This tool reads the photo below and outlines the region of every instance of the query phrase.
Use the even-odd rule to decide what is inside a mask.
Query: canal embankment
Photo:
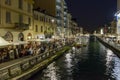
[[[77,48],[75,52],[73,54],[72,49],[68,51],[63,55],[59,58],[47,66],[45,69],[41,70],[27,80],[119,80],[120,78],[120,69],[119,71],[120,65],[120,58],[116,56],[114,52],[108,48],[106,47],[96,39],[93,39],[95,38],[91,36],[89,40],[89,42],[87,46],[85,47]]]
[[[33,75],[40,70],[41,70],[47,67],[47,65],[48,65],[56,59],[60,57],[62,55],[67,51],[70,49],[71,49],[72,45],[72,44],[68,45],[65,45],[59,48],[53,49],[55,50],[48,51],[44,53],[37,55],[33,56],[29,56],[24,58],[17,59],[9,62],[4,63],[0,65],[0,80],[25,80],[32,76]]]
[[[110,49],[120,58],[120,50],[118,46],[117,48],[115,44],[113,45],[112,43],[112,46],[109,42],[105,42],[102,38],[96,37],[103,45]],[[114,47],[114,45],[115,45],[115,46]]]
[[[57,52],[56,53],[56,54],[46,59],[40,63],[39,63],[35,65],[33,65],[35,66],[30,69],[26,71],[20,75],[14,78],[11,79],[15,80],[21,80],[25,79],[23,80],[27,79],[33,75],[40,70],[44,69],[44,68],[56,59],[62,55],[64,55],[62,54],[71,48],[67,46],[66,45],[63,49]]]

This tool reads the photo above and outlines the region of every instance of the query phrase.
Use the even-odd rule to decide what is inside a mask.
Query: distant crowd
[[[62,40],[62,39],[50,41],[48,42],[41,42],[31,41],[26,44],[13,45],[4,47],[2,48],[0,48],[0,62],[4,62],[20,58],[22,57],[31,55],[32,56],[42,54],[48,51],[53,50],[57,48],[59,48],[66,45],[72,45],[70,44],[74,43],[74,39],[72,38],[73,39],[68,39]]]

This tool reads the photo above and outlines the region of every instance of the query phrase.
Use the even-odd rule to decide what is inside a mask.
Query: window
[[[11,5],[11,0],[5,0],[5,4],[10,5]]]
[[[42,17],[40,15],[40,21],[42,21]]]
[[[38,15],[36,14],[34,14],[34,19],[37,20],[38,20]]]
[[[36,20],[38,20],[38,15],[36,15]]]
[[[45,17],[43,17],[43,22],[45,22]]]
[[[44,21],[44,17],[42,15],[42,21]]]
[[[19,23],[23,23],[23,15],[19,15]]]
[[[31,5],[32,4],[28,3],[28,12],[31,12]]]
[[[47,18],[45,18],[45,22],[47,22]]]
[[[19,0],[19,4],[18,2],[19,6],[18,4],[19,9],[23,9],[23,0]]]
[[[5,35],[5,37],[4,35],[5,40],[9,41],[13,41],[13,34],[12,33],[8,31]]]
[[[10,23],[11,21],[11,16],[10,12],[6,12],[6,23]]]
[[[45,30],[48,31],[48,27],[46,25]]]
[[[29,16],[28,20],[28,24],[31,25],[31,18]]]
[[[41,32],[43,32],[43,26],[41,26]]]
[[[34,12],[33,16],[36,21],[36,14]]]
[[[38,26],[36,24],[35,29],[35,31],[38,32]]]
[[[49,23],[51,23],[51,19],[49,19]]]

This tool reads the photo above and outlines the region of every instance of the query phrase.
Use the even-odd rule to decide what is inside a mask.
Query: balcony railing
[[[29,24],[21,23],[15,23],[15,28],[17,29],[21,29],[25,30],[29,29]]]

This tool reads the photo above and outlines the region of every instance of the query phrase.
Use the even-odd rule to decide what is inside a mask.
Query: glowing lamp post
[[[55,27],[54,29],[53,24],[55,21],[54,19],[51,20],[52,26],[52,28],[53,32],[52,30],[53,34],[52,36],[54,36],[55,31]]]

